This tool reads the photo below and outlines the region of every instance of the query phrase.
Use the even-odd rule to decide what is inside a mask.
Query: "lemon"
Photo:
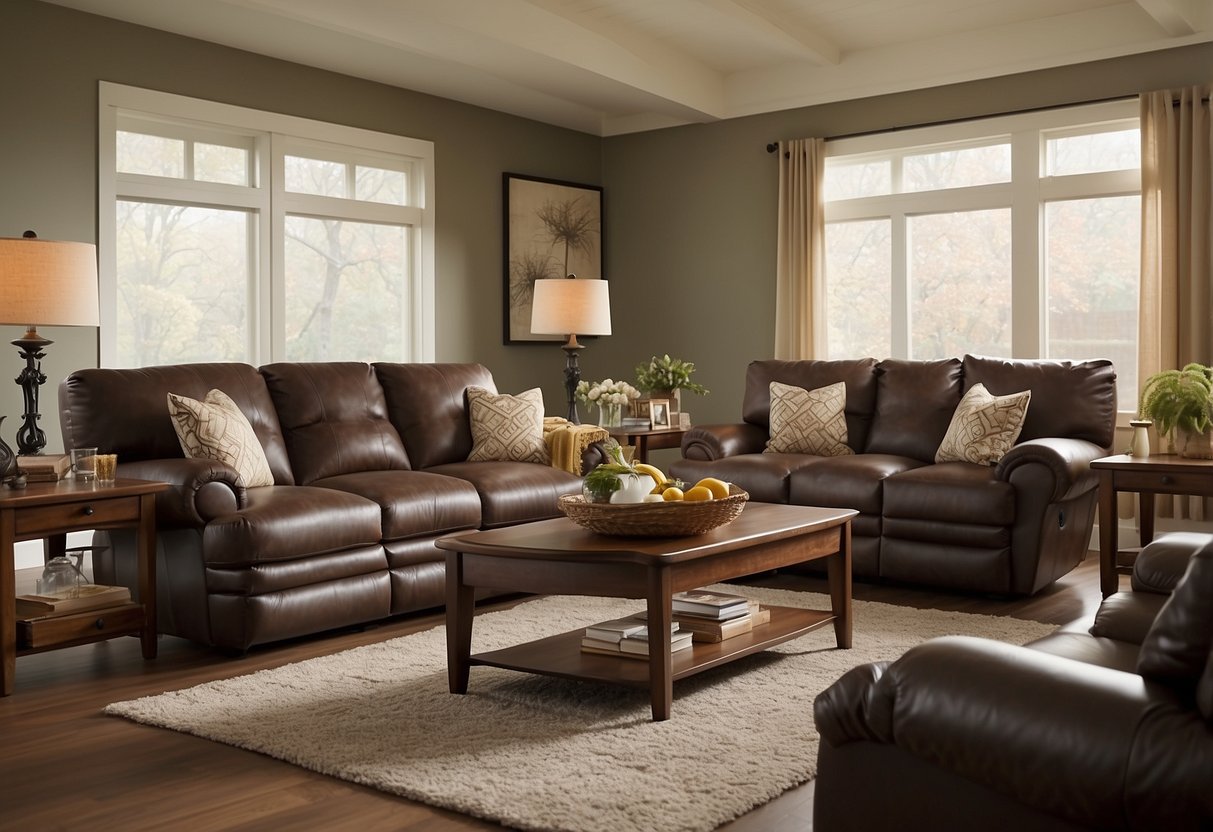
[[[685,492],[683,499],[687,501],[709,501],[713,499],[713,493],[708,487],[701,485],[696,485]]]
[[[682,501],[684,498],[684,493],[679,487],[670,487],[665,489],[661,495],[664,501]]]
[[[730,496],[730,490],[729,484],[717,478],[709,477],[700,480],[695,487],[703,487],[708,489],[714,499],[720,499]]]

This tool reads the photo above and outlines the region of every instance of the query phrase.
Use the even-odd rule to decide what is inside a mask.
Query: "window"
[[[974,354],[1075,359],[1110,358],[1116,365],[1121,409],[1135,408],[1140,208],[1140,143],[1135,101],[1125,101],[828,142],[825,174],[827,343],[831,359],[865,356],[929,359]]]
[[[429,361],[434,353],[433,184],[432,143],[105,83],[101,84],[100,233],[103,366],[141,366],[199,361]]]

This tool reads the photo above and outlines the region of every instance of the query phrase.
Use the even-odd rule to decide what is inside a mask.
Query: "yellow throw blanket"
[[[551,458],[551,465],[581,477],[582,455],[587,448],[595,442],[607,439],[609,435],[607,429],[594,425],[575,425],[562,417],[545,417],[543,425],[544,439]]]

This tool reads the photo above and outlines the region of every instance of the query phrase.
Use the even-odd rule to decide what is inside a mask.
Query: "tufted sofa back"
[[[251,365],[236,363],[199,363],[128,369],[84,369],[73,372],[59,386],[59,401],[64,447],[93,447],[119,454],[120,462],[179,457],[183,455],[167,409],[168,392],[202,400],[211,389],[219,389],[229,395],[249,420],[265,452],[276,484],[292,484],[293,474],[278,416],[261,374]]]

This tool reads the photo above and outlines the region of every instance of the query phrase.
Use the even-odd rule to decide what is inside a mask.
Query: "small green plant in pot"
[[[1153,420],[1160,434],[1168,436],[1173,449],[1177,448],[1181,455],[1190,458],[1213,458],[1213,452],[1210,448],[1209,434],[1213,426],[1213,368],[1197,363],[1189,363],[1179,370],[1168,370],[1157,373],[1147,379],[1141,393],[1139,411],[1142,416]]]
[[[636,377],[636,387],[649,394],[651,398],[668,398],[672,400],[672,409],[676,411],[681,410],[681,400],[679,391],[684,390],[701,396],[710,392],[706,387],[691,380],[691,375],[696,371],[694,363],[671,357],[665,353],[662,357],[653,356],[649,362],[638,365],[635,369]]]

